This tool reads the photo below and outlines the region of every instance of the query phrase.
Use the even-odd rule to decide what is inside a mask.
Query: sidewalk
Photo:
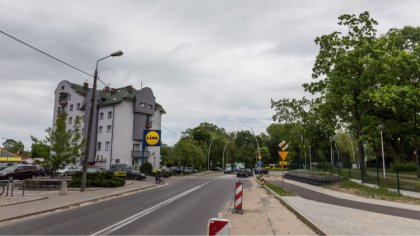
[[[323,232],[328,235],[415,235],[419,235],[420,231],[420,221],[407,218],[388,215],[323,203],[318,202],[306,199],[296,196],[281,196],[280,199],[295,210],[301,215]],[[285,179],[286,183],[292,184],[335,197],[355,201],[373,204],[417,211],[420,213],[420,206],[380,200],[365,198],[349,194],[331,190],[291,180]],[[270,176],[266,180],[283,180],[278,176]]]
[[[98,201],[131,193],[156,186],[154,178],[147,178],[146,180],[138,181],[132,180],[128,180],[125,186],[114,188],[98,188],[88,189],[83,193],[79,191],[68,191],[68,194],[64,196],[60,196],[58,191],[26,191],[25,196],[31,198],[42,198],[38,200],[11,205],[0,206],[0,222],[16,219],[41,213],[44,213],[54,211],[61,209],[65,209]],[[16,192],[16,196],[21,194]]]
[[[404,190],[400,190],[400,194],[404,196],[407,196],[420,199],[420,193],[418,192],[408,191]],[[377,188],[379,187],[375,184],[365,183],[362,184],[373,188]],[[352,181],[356,183],[361,184],[361,180],[355,179],[349,179]],[[391,188],[386,188],[390,191],[396,192],[399,190]]]
[[[224,216],[223,217],[230,220],[231,226],[230,235],[313,235],[317,234],[293,214],[283,205],[263,188],[260,188],[259,186],[253,178],[248,178],[250,181],[252,186],[249,188],[246,187],[248,183],[244,183],[243,198],[243,215],[239,214],[233,214],[233,198],[225,208]]]

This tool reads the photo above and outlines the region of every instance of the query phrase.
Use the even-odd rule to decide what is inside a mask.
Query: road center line
[[[213,181],[209,181],[202,184],[188,190],[173,197],[153,206],[136,214],[129,217],[116,223],[101,230],[95,233],[91,234],[91,236],[103,235],[107,235],[137,220],[142,217],[147,215],[167,205],[172,202],[193,192],[201,188],[205,185]]]

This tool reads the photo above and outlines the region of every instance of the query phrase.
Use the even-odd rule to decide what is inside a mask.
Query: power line
[[[152,121],[156,123],[166,130],[172,133],[181,137],[183,136],[179,134],[174,131],[171,130],[165,127],[160,123],[156,121]]]
[[[22,44],[31,48],[53,59],[74,69],[84,74],[93,78],[94,76],[64,61],[45,52],[15,37],[5,32],[0,30],[0,34],[1,33],[17,41]],[[98,78],[98,79],[103,85],[108,86],[103,81]]]

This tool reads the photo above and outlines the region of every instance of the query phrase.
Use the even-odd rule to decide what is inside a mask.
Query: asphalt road
[[[302,187],[287,183],[284,183],[284,189],[306,199],[312,200],[324,203],[346,207],[378,213],[396,216],[408,218],[418,220],[420,220],[420,212],[411,210],[392,207],[383,206],[374,204],[363,203],[361,202],[338,198],[307,189]],[[272,183],[279,186],[283,186],[283,181],[269,181]]]
[[[202,235],[207,233],[207,224],[209,219],[216,216],[228,204],[233,203],[235,176],[215,174],[199,177],[189,177],[159,188],[155,188],[134,194],[98,203],[46,215],[10,224],[0,227],[0,235],[6,235],[94,235]]]

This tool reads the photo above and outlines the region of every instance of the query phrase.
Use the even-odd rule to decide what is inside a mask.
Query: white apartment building
[[[146,129],[161,129],[161,124],[162,116],[165,112],[161,105],[155,102],[155,98],[151,89],[146,87],[139,90],[134,89],[131,85],[117,89],[106,87],[102,91],[98,91],[97,104],[94,115],[93,130],[93,135],[90,140],[89,157],[89,164],[102,167],[108,169],[112,163],[125,163],[131,165],[136,168],[141,165],[143,131]],[[93,90],[89,89],[87,82],[82,86],[65,81],[61,81],[58,85],[55,91],[54,116],[54,122],[58,112],[67,112],[68,116],[67,121],[68,129],[73,129],[76,116],[83,117],[82,125],[84,138],[86,137],[90,108],[86,101],[89,101]],[[160,168],[160,147],[146,147],[144,154],[144,161],[150,162],[154,168]]]

